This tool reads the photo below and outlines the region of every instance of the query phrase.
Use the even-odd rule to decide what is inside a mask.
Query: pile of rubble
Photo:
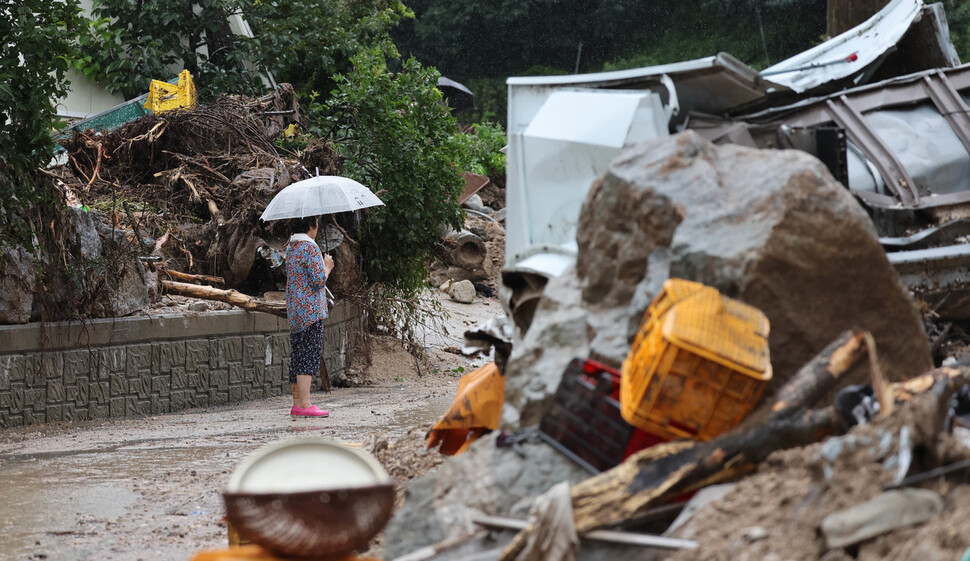
[[[124,316],[152,306],[163,292],[211,299],[276,314],[285,313],[279,303],[261,300],[258,296],[282,290],[285,284],[285,246],[290,234],[277,222],[262,222],[259,217],[269,201],[287,185],[314,175],[341,175],[343,162],[327,141],[317,140],[295,154],[276,141],[282,135],[292,135],[301,118],[293,87],[283,83],[272,93],[260,98],[224,95],[211,104],[147,115],[110,130],[94,131],[79,123],[71,136],[62,137],[65,163],[46,170],[57,197],[69,209],[43,228],[37,249],[4,248],[0,257],[6,265],[0,279],[0,323]],[[475,190],[463,198],[470,218],[465,230],[442,235],[442,280],[474,282],[472,291],[493,296],[504,257],[500,209],[505,192],[484,176],[474,176]],[[363,288],[358,247],[355,240],[358,222],[347,213],[325,218],[317,242],[334,257],[336,265],[327,286],[336,297],[359,297]],[[52,263],[46,278],[37,279],[32,262]]]
[[[507,257],[500,288],[508,317],[465,334],[469,349],[495,344],[495,364],[505,377],[501,433],[477,439],[461,454],[408,485],[407,501],[386,529],[388,554],[406,559],[827,559],[956,559],[970,554],[970,529],[966,521],[970,367],[963,363],[970,335],[966,278],[970,155],[970,65],[962,65],[950,39],[943,6],[915,0],[893,0],[867,22],[759,73],[726,53],[675,64],[602,74],[509,78],[509,141]],[[694,426],[683,425],[658,438],[635,441],[636,430],[650,430],[619,411],[632,347],[669,278],[698,282],[765,314],[771,367],[761,400],[751,399],[752,411],[729,432],[701,437]],[[680,371],[677,377],[650,377],[651,407],[668,414],[680,398],[697,419],[724,413],[698,404],[717,391]],[[683,361],[702,371],[698,356]]]
[[[262,226],[257,217],[277,190],[306,175],[308,166],[326,171],[339,171],[340,161],[329,147],[320,146],[289,158],[281,157],[272,139],[300,117],[293,88],[284,84],[273,93],[258,100],[224,95],[212,104],[145,116],[109,131],[96,132],[79,126],[71,137],[63,139],[66,163],[46,170],[57,196],[69,209],[55,217],[48,228],[36,229],[41,242],[34,251],[23,248],[14,251],[52,264],[44,273],[68,280],[60,284],[57,278],[4,277],[3,283],[16,284],[21,290],[4,294],[1,307],[17,312],[0,314],[0,323],[123,316],[149,306],[160,295],[159,271],[166,280],[173,275],[206,276],[227,286],[253,292],[278,288],[274,281],[283,279],[274,245],[279,246],[285,235]]]
[[[818,160],[803,153],[713,144],[690,132],[626,148],[594,186],[579,215],[577,264],[547,284],[528,330],[516,340],[505,368],[504,432],[479,439],[465,452],[408,485],[406,503],[385,531],[389,558],[432,545],[435,559],[532,559],[539,544],[569,544],[569,523],[539,511],[553,501],[551,487],[566,480],[572,487],[564,495],[574,534],[582,537],[604,528],[674,539],[665,546],[647,548],[583,539],[577,558],[784,559],[908,558],[917,552],[931,559],[955,559],[970,546],[961,500],[970,488],[963,483],[970,447],[954,396],[970,384],[970,366],[935,369],[920,309],[899,283],[868,215]],[[735,430],[707,442],[675,441],[650,447],[594,477],[572,458],[554,449],[538,426],[553,410],[563,372],[576,356],[620,367],[648,306],[669,277],[696,280],[762,310],[771,322],[769,344],[774,374],[757,409]],[[876,405],[861,422],[846,405],[866,383],[874,385]],[[684,502],[691,492],[728,481],[731,485],[701,492],[692,503]],[[913,479],[953,465],[953,475]]]

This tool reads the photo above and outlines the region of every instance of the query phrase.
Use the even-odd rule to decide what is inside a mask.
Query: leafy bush
[[[427,264],[439,239],[439,227],[446,224],[459,229],[464,215],[457,201],[464,185],[458,167],[470,157],[437,87],[438,71],[421,66],[414,58],[403,61],[401,73],[391,73],[384,54],[397,55],[391,45],[380,48],[369,49],[355,56],[351,74],[336,77],[339,86],[328,105],[333,115],[332,136],[339,152],[346,157],[344,173],[379,193],[386,206],[369,211],[361,228],[361,246],[365,274],[370,282],[382,283],[393,289],[416,291],[422,287],[427,277]]]
[[[472,134],[460,133],[455,141],[463,145],[465,154],[460,166],[462,170],[488,176],[505,174],[506,162],[505,154],[499,151],[506,145],[506,137],[504,131],[500,126],[490,123],[479,124],[479,123],[472,124]]]
[[[304,95],[300,102],[308,106],[309,96],[330,92],[335,86],[333,75],[348,73],[351,68],[351,58],[361,51],[382,43],[388,39],[390,30],[403,18],[414,17],[401,0],[288,0],[284,2],[265,2],[249,0],[249,6],[244,11],[257,36],[259,61],[282,82],[289,82]]]
[[[55,146],[51,136],[57,118],[53,99],[64,96],[68,88],[65,77],[74,48],[73,31],[79,12],[78,0],[24,0],[14,3],[0,3],[0,35],[3,39],[3,46],[0,50],[0,174],[0,236],[10,241],[16,237],[22,242],[27,234],[26,227],[17,221],[16,215],[37,201],[40,196],[34,185],[37,168],[44,166],[52,159]]]
[[[255,74],[270,70],[278,81],[292,83],[305,99],[313,92],[327,92],[334,86],[331,75],[349,70],[351,55],[387,39],[391,27],[411,13],[400,0],[289,0],[284,2],[252,0],[156,0],[94,0],[93,10],[95,18],[81,35],[82,56],[76,61],[77,69],[93,80],[104,81],[111,91],[123,93],[128,98],[144,93],[152,79],[169,79],[184,67],[194,75],[202,97],[213,98],[222,92],[258,94],[265,88]],[[228,17],[236,14],[244,16],[256,36],[252,38],[233,33]]]
[[[231,32],[228,16],[242,11],[250,2],[246,0],[155,0],[149,3],[138,0],[94,0],[93,11],[95,17],[86,33],[81,34],[82,57],[78,60],[78,68],[90,78],[104,81],[109,90],[131,98],[146,92],[152,79],[168,80],[183,68],[189,70],[199,86],[199,93],[204,98],[213,97],[220,92],[252,93],[253,78],[245,62],[256,60],[257,41]]]
[[[457,114],[459,121],[464,124],[493,122],[505,126],[507,119],[507,88],[505,78],[477,78],[465,82],[466,86],[474,93],[474,108]]]

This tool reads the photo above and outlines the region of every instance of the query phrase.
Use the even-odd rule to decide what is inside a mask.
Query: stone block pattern
[[[159,333],[150,339],[109,346],[0,354],[0,429],[35,424],[118,418],[169,413],[188,408],[216,406],[288,394],[289,333],[284,330],[200,338],[176,339],[171,332]],[[325,331],[325,360],[332,378],[341,378],[351,360],[356,333],[362,326],[360,315],[344,312],[327,324]]]

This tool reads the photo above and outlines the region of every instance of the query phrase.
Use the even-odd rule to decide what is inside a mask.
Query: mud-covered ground
[[[226,547],[227,536],[221,492],[237,462],[260,446],[286,437],[319,435],[348,443],[363,443],[373,432],[385,432],[394,454],[377,454],[393,461],[387,468],[398,477],[410,477],[432,468],[438,461],[425,456],[417,438],[452,402],[462,372],[484,363],[441,350],[460,345],[460,334],[471,324],[501,312],[497,301],[479,301],[469,306],[443,301],[450,314],[443,330],[428,335],[429,360],[420,366],[393,339],[372,340],[373,359],[367,373],[368,387],[338,388],[331,393],[314,393],[314,402],[332,413],[328,419],[292,419],[288,416],[290,395],[223,407],[192,410],[168,415],[104,422],[50,425],[0,431],[0,560],[189,560],[199,550]]]

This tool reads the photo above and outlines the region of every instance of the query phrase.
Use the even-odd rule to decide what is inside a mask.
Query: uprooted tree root
[[[256,267],[260,279],[252,279],[257,248],[284,241],[289,234],[277,223],[262,223],[258,218],[270,199],[285,186],[310,174],[307,164],[328,174],[339,174],[343,162],[327,141],[316,141],[294,157],[282,157],[272,138],[300,119],[293,89],[284,84],[273,94],[257,99],[224,95],[212,104],[146,116],[104,134],[81,130],[65,143],[70,163],[51,172],[63,200],[84,204],[101,212],[101,220],[144,244],[136,244],[142,254],[151,253],[163,260],[164,267],[189,273],[224,276],[229,287],[251,292],[270,287],[281,279],[281,272]]]

